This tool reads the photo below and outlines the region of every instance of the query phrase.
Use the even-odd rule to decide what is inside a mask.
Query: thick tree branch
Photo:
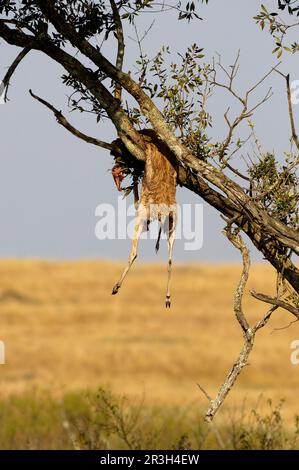
[[[284,276],[298,293],[299,291],[299,270],[292,262],[289,258],[283,262],[280,253],[283,249],[275,239],[267,237],[262,226],[249,219],[244,211],[231,200],[208,185],[206,181],[201,177],[196,177],[180,166],[178,177],[178,182],[200,196],[210,205],[222,214],[229,219],[234,219],[234,224],[242,230],[247,235],[254,245],[272,265],[280,273],[284,267]]]
[[[89,136],[83,133],[70,124],[60,111],[58,111],[55,107],[45,100],[36,95],[30,89],[29,91],[30,95],[39,102],[45,106],[53,112],[56,118],[57,122],[61,125],[71,133],[80,139],[88,143],[110,150],[110,152],[115,147],[111,144]]]

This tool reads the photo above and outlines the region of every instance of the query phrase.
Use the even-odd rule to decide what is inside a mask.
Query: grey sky
[[[88,145],[72,136],[57,124],[50,113],[27,94],[29,88],[50,101],[58,108],[66,110],[66,96],[69,91],[60,84],[61,68],[41,54],[34,52],[26,57],[14,77],[9,91],[10,103],[0,106],[1,133],[0,184],[0,210],[1,216],[0,257],[85,258],[127,258],[131,240],[97,240],[94,233],[96,223],[95,210],[98,204],[110,202],[115,205],[118,196],[108,171],[113,163],[107,151]],[[205,49],[206,56],[209,60],[217,52],[222,54],[224,64],[231,64],[239,47],[241,51],[241,69],[238,84],[241,90],[251,85],[277,62],[271,52],[274,44],[267,33],[262,33],[252,18],[258,11],[260,0],[211,0],[209,6],[202,8],[203,22],[177,22],[175,15],[159,16],[149,36],[144,43],[144,48],[152,55],[164,44],[169,45],[172,51],[184,51],[187,46],[195,42]],[[265,149],[281,151],[288,149],[289,128],[283,80],[274,74],[267,82],[267,86],[273,86],[275,95],[256,115],[257,130]],[[221,234],[223,223],[215,210],[204,206],[204,245],[201,250],[193,252],[184,251],[183,241],[176,241],[175,256],[176,260],[215,261],[239,260],[238,255]],[[83,131],[108,141],[113,139],[115,134],[111,126],[97,125],[93,117],[69,114],[70,121]],[[219,139],[226,132],[223,113],[231,98],[221,92],[212,98],[210,108],[215,119],[211,134]],[[1,76],[18,51],[2,42],[0,70]],[[145,260],[156,259],[153,241],[145,241],[141,243],[140,258]],[[137,56],[136,45],[129,39],[126,51],[126,68],[133,70],[132,64]],[[178,189],[178,202],[197,203],[202,201],[186,190]],[[296,57],[285,57],[282,68],[296,78]],[[146,14],[139,26],[140,30],[146,28],[154,17]],[[165,257],[165,248],[157,259]],[[257,96],[267,89],[265,85]],[[272,1],[265,4],[274,6]]]

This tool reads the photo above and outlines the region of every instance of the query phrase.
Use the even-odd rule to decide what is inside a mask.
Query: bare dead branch
[[[234,80],[236,77],[239,70],[240,49],[238,52],[234,63],[230,68],[230,70],[227,70],[222,64],[221,59],[221,55],[217,53],[218,57],[218,61],[217,64],[220,69],[224,72],[227,77],[229,81],[229,84],[224,84],[216,81],[216,70],[214,66],[214,80],[210,82],[212,83],[210,84],[223,88],[227,90],[243,105],[245,104],[243,99],[237,94],[233,88],[233,84]]]
[[[235,292],[234,301],[234,311],[237,319],[242,329],[245,334],[249,328],[249,325],[243,311],[242,305],[242,301],[244,293],[245,288],[248,280],[250,267],[250,260],[249,251],[246,245],[243,241],[242,237],[236,234],[232,233],[231,226],[232,225],[228,224],[225,233],[227,237],[234,246],[241,252],[242,256],[243,263],[243,267],[239,283],[237,288]]]
[[[213,431],[218,442],[219,446],[221,449],[225,449],[226,447],[223,439],[219,430],[215,424],[211,421],[210,424]],[[208,401],[211,401],[212,399],[205,389],[198,383],[197,384],[197,385],[200,390]]]
[[[210,402],[210,406],[206,413],[205,418],[206,421],[211,422],[228,394],[232,388],[237,378],[241,372],[243,368],[247,365],[248,358],[253,347],[253,343],[254,339],[252,333],[246,336],[242,349],[237,359],[233,365],[221,387],[215,399]]]
[[[258,293],[253,290],[249,291],[253,297],[263,302],[270,304],[274,306],[283,308],[291,313],[299,319],[299,309],[288,303],[279,299],[268,296],[261,293]]]
[[[95,138],[88,136],[80,131],[70,124],[60,111],[58,111],[55,107],[45,100],[39,97],[32,92],[32,90],[29,90],[30,95],[36,100],[45,106],[53,112],[56,118],[57,122],[61,125],[71,133],[82,140],[88,143],[110,150],[113,150],[113,145]]]
[[[207,399],[209,401],[213,400],[212,399],[211,397],[205,389],[198,383],[197,384],[198,387]]]
[[[132,38],[134,37],[129,36],[130,39],[137,43],[139,51],[139,56],[141,64],[140,71],[139,69],[140,75],[138,83],[140,87],[141,86],[142,86],[146,77],[147,70],[148,68],[149,62],[146,56],[143,52],[142,43],[143,41],[149,33],[153,26],[155,22],[155,20],[153,20],[149,27],[144,31],[142,36],[140,37],[136,24],[134,24],[134,27],[136,39]]]
[[[281,61],[280,61],[273,67],[258,81],[246,92],[246,99],[248,100],[249,95],[259,87],[273,72],[277,70],[277,69],[281,63]]]
[[[249,178],[238,170],[231,165],[226,161],[225,163],[225,167],[226,167],[233,173],[237,176],[246,181],[250,182],[250,178]]]
[[[208,422],[212,421],[215,415],[233,386],[238,376],[246,365],[250,353],[253,347],[254,337],[254,333],[249,327],[249,325],[242,308],[242,302],[245,288],[247,283],[250,265],[249,253],[247,248],[240,235],[232,232],[231,227],[233,220],[231,220],[226,227],[225,233],[233,245],[241,252],[243,261],[243,267],[239,283],[235,292],[234,301],[234,309],[236,317],[244,333],[244,345],[237,359],[222,385],[215,399],[211,400],[209,408],[206,413],[205,418]]]
[[[290,82],[290,77],[288,73],[288,75],[284,75],[283,73],[278,70],[275,71],[278,73],[285,79],[286,83],[287,97],[288,103],[288,107],[290,122],[292,134],[292,138],[296,146],[297,150],[299,150],[299,140],[298,135],[296,131],[296,129],[293,110],[292,103],[291,95]]]
[[[250,118],[256,110],[272,97],[272,88],[270,87],[263,99],[256,103],[252,108],[248,109],[248,97],[243,101],[242,97],[240,99],[243,103],[243,108],[240,114],[236,117],[231,124],[228,117],[229,107],[224,115],[225,120],[229,128],[229,131],[227,136],[223,143],[219,152],[219,158],[221,162],[224,159],[226,150],[227,150],[232,140],[233,135],[235,130],[239,125],[242,122],[246,119]]]
[[[5,91],[4,97],[4,101],[7,102],[8,100],[7,94],[10,83],[11,78],[19,64],[28,53],[31,49],[25,47],[17,56],[11,65],[8,69],[2,82],[1,88],[2,88],[1,92]]]
[[[241,236],[235,231],[233,232],[231,227],[234,222],[233,218],[228,224],[226,228],[225,233],[231,242],[241,253],[243,261],[243,267],[239,283],[235,292],[234,301],[234,309],[236,317],[243,331],[244,344],[237,358],[221,386],[215,399],[210,401],[210,405],[205,415],[205,420],[211,422],[235,383],[239,375],[247,364],[249,356],[254,346],[255,335],[258,330],[266,325],[274,311],[278,308],[276,305],[271,307],[263,317],[252,327],[250,327],[243,310],[242,304],[244,293],[248,279],[250,263],[249,251]]]
[[[299,320],[299,319],[295,319],[297,320],[294,320],[290,322],[285,326],[277,328],[274,328],[272,332],[271,333],[271,334],[275,332],[275,331],[279,331],[287,329],[291,327],[292,324],[293,326],[293,324],[298,322]]]
[[[121,71],[123,66],[125,47],[123,29],[122,23],[118,8],[116,4],[115,0],[110,0],[110,2],[112,9],[114,21],[116,29],[116,35],[118,43],[117,57],[116,62],[116,68]],[[121,101],[122,93],[122,85],[117,82],[115,86],[115,98]]]
[[[226,151],[231,143],[234,131],[244,119],[251,117],[258,107],[262,105],[272,97],[272,88],[269,89],[263,99],[259,101],[249,109],[249,98],[253,91],[260,86],[279,65],[279,63],[269,71],[245,93],[244,97],[240,96],[234,88],[234,82],[239,70],[239,64],[240,50],[234,63],[229,70],[224,67],[221,62],[221,57],[219,54],[218,66],[225,74],[228,78],[228,84],[217,81],[216,76],[216,68],[214,72],[214,78],[209,83],[215,86],[226,89],[234,98],[242,104],[242,109],[239,115],[231,123],[228,117],[229,107],[223,116],[229,128],[228,134],[221,146],[219,153],[219,158],[221,162],[224,159]]]
[[[256,331],[257,331],[266,325],[270,318],[272,314],[278,307],[276,306],[272,306],[266,313],[259,322],[257,322],[254,328],[256,333]]]

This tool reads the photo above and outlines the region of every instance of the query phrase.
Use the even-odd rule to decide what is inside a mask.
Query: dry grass
[[[213,395],[238,352],[241,344],[241,334],[232,311],[232,295],[240,270],[239,265],[175,265],[173,279],[173,305],[169,312],[163,306],[167,267],[159,265],[135,265],[118,296],[111,296],[110,292],[123,267],[123,263],[97,262],[56,262],[7,260],[0,263],[1,300],[0,305],[1,330],[0,337],[6,344],[7,365],[1,366],[1,397],[25,391],[37,386],[49,390],[55,397],[71,390],[109,385],[114,392],[134,397],[144,396],[148,405],[164,404],[204,407],[207,403],[195,384],[200,383]],[[297,393],[299,382],[299,368],[290,363],[290,342],[299,338],[299,325],[295,323],[290,328],[277,331],[273,330],[286,325],[293,319],[288,313],[278,310],[267,328],[258,335],[250,366],[244,372],[226,403],[226,409],[241,406],[244,397],[248,396],[248,406],[253,406],[260,394],[273,399],[286,398],[285,412],[288,421],[299,411]],[[256,264],[252,269],[249,286],[269,294],[274,294],[274,274],[271,268]],[[245,307],[251,319],[256,319],[267,307],[246,295]]]

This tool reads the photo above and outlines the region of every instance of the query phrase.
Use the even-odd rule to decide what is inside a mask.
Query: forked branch
[[[299,309],[288,303],[277,298],[273,298],[264,294],[255,292],[253,289],[250,293],[253,297],[261,301],[275,306],[280,307],[288,311],[294,315],[299,321]]]
[[[228,80],[228,83],[223,83],[217,80],[217,72],[214,64],[214,75],[212,80],[210,80],[210,84],[226,90],[243,106],[238,116],[235,117],[233,121],[230,121],[228,115],[230,108],[227,109],[224,115],[224,118],[228,126],[228,133],[220,147],[218,153],[220,161],[224,161],[226,152],[231,143],[235,129],[238,127],[240,123],[252,116],[256,109],[263,105],[272,95],[272,90],[270,87],[269,89],[263,98],[254,105],[250,107],[249,104],[249,99],[252,93],[275,71],[279,64],[272,68],[259,80],[249,89],[246,91],[244,96],[241,96],[236,90],[234,86],[234,82],[239,70],[239,63],[240,53],[239,51],[233,65],[228,69],[223,66],[221,62],[221,55],[216,65],[224,72]],[[237,172],[234,168],[228,168],[235,173]],[[228,166],[225,159],[226,166]]]
[[[239,324],[243,331],[244,342],[241,350],[235,362],[227,375],[225,380],[219,390],[215,399],[210,401],[210,405],[205,415],[206,421],[211,422],[235,383],[239,375],[247,364],[249,356],[254,346],[255,335],[258,330],[266,325],[272,314],[278,307],[277,305],[273,305],[257,323],[251,327],[244,313],[242,305],[244,293],[248,279],[250,266],[250,260],[249,251],[241,236],[239,235],[237,230],[232,230],[232,225],[233,221],[228,221],[228,224],[225,230],[226,235],[230,241],[241,253],[243,261],[243,267],[239,283],[235,292],[234,301],[234,311]]]

